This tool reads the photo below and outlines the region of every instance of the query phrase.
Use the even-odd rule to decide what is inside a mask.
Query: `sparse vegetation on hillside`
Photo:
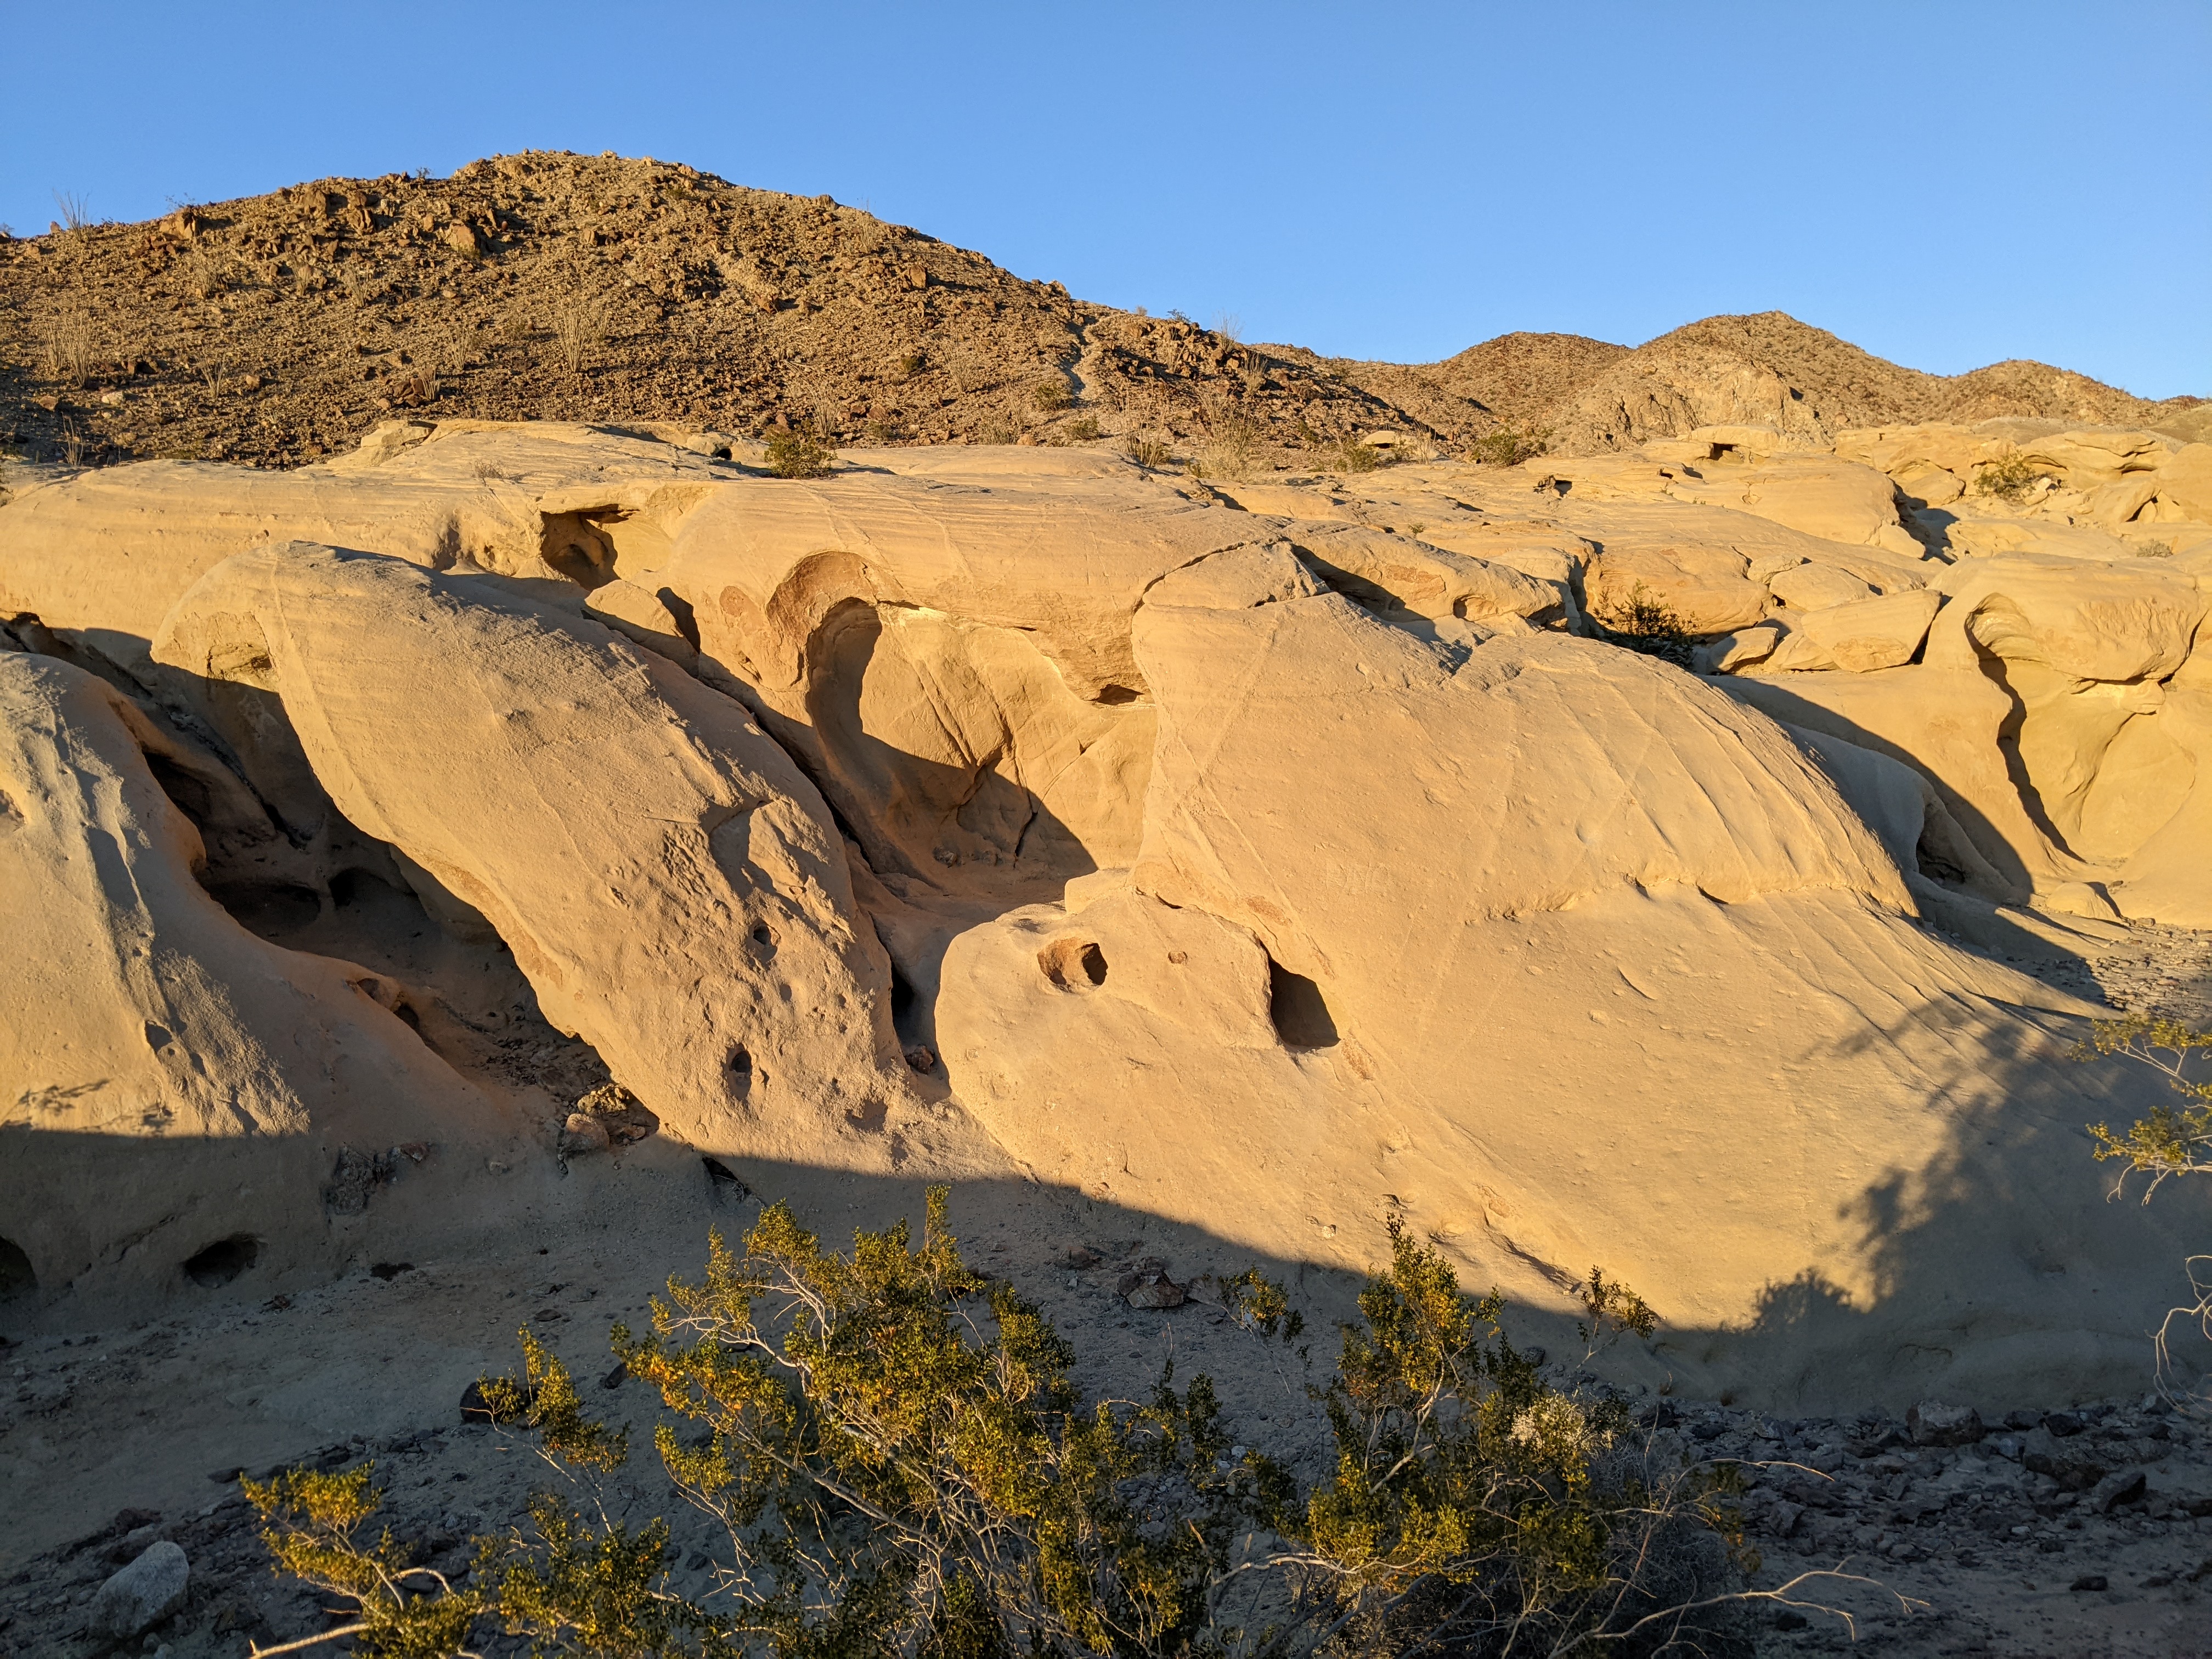
[[[1178,1390],[1170,1363],[1148,1401],[1084,1401],[1070,1379],[1073,1352],[1034,1307],[964,1262],[945,1224],[944,1189],[933,1190],[918,1243],[902,1223],[836,1255],[774,1206],[733,1253],[715,1239],[700,1281],[672,1281],[646,1336],[612,1333],[627,1373],[657,1390],[668,1413],[653,1435],[661,1468],[681,1497],[717,1522],[726,1541],[710,1594],[691,1599],[671,1587],[668,1522],[613,1519],[594,1494],[630,1457],[627,1433],[591,1419],[568,1369],[526,1329],[523,1376],[479,1384],[492,1419],[531,1431],[574,1497],[540,1493],[517,1533],[480,1539],[465,1582],[417,1565],[408,1543],[377,1532],[372,1470],[296,1471],[246,1486],[277,1565],[352,1604],[356,1616],[285,1651],[348,1638],[368,1655],[464,1655],[493,1626],[544,1653],[790,1656],[793,1659],[1013,1659],[1016,1655],[1195,1656],[1649,1654],[1726,1638],[1730,1603],[1790,1595],[1733,1588],[1751,1557],[1733,1520],[1730,1475],[1635,1441],[1626,1410],[1605,1396],[1561,1394],[1498,1330],[1498,1299],[1467,1297],[1441,1257],[1394,1224],[1391,1263],[1369,1282],[1322,1399],[1336,1445],[1334,1474],[1303,1495],[1283,1462],[1234,1446],[1205,1376]],[[1293,1342],[1301,1325],[1279,1287],[1249,1272],[1220,1284],[1222,1304],[1259,1341]],[[1642,1303],[1594,1273],[1582,1290],[1591,1339],[1652,1328]]]

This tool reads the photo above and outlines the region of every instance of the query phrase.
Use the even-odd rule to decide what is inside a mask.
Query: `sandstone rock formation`
[[[462,1201],[486,1154],[511,1147],[521,1127],[437,1057],[410,1025],[409,988],[353,963],[278,949],[245,930],[195,878],[206,854],[199,834],[165,791],[205,799],[223,771],[212,757],[183,744],[106,683],[53,658],[0,650],[0,1017],[7,1091],[0,1100],[0,1227],[30,1277],[48,1293],[150,1291],[234,1276],[264,1250],[294,1270],[335,1269],[389,1227],[420,1224],[435,1206]],[[374,1166],[383,1193],[367,1215],[334,1187]]]
[[[2034,452],[2065,477],[2016,501],[2014,437],[1897,431],[1817,454],[1741,421],[1611,456],[1509,468],[1402,461],[1375,472],[1211,483],[1093,452],[988,447],[851,452],[832,477],[785,480],[682,444],[573,426],[393,423],[343,461],[278,477],[163,463],[56,481],[0,507],[11,674],[106,708],[112,770],[131,718],[205,751],[194,810],[259,860],[240,799],[315,821],[283,837],[307,888],[379,859],[459,950],[504,941],[548,1018],[585,1036],[672,1140],[704,1152],[852,1170],[1005,1169],[1212,1229],[1238,1246],[1347,1266],[1371,1264],[1394,1215],[1445,1245],[1468,1279],[1549,1306],[1594,1262],[1650,1296],[1674,1333],[1634,1364],[1779,1402],[1886,1395],[1985,1400],[2131,1371],[2162,1263],[2199,1212],[2107,1205],[2074,1127],[2138,1102],[2136,1080],[2059,1063],[2090,1007],[1954,942],[2091,951],[2120,915],[2209,926],[2203,565],[2156,502],[2190,502],[2191,447],[2085,431]],[[171,851],[163,879],[232,955],[208,974],[225,984],[273,952],[233,925]],[[2123,556],[1973,552],[1974,526],[2104,535]],[[285,1061],[198,1028],[186,1048],[244,1086],[276,1090]],[[2052,503],[2179,467],[2130,517],[2096,529]],[[543,1156],[611,1152],[555,1100]],[[27,1129],[19,1170],[71,1173],[66,1138]],[[308,958],[292,981],[345,983],[344,969]],[[89,1220],[76,1260],[122,1247]],[[307,1091],[295,1119],[349,1109]]]

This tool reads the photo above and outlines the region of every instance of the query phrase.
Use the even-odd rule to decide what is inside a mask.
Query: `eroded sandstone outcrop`
[[[2149,545],[2165,484],[2117,524],[1984,502],[1988,434],[1888,434],[1838,457],[1729,426],[1587,462],[1425,466],[1212,486],[1085,450],[900,449],[799,481],[625,434],[459,423],[386,428],[346,461],[287,477],[157,466],[33,489],[0,511],[16,637],[96,669],[197,734],[226,799],[259,798],[387,864],[453,939],[503,940],[554,1023],[584,1036],[670,1136],[729,1155],[911,1174],[993,1166],[1209,1226],[1241,1246],[1353,1267],[1376,1261],[1392,1216],[1445,1244],[1469,1279],[1545,1304],[1594,1262],[1643,1289],[1675,1331],[1650,1365],[1774,1399],[2059,1388],[2134,1364],[2152,1280],[2195,1212],[2108,1206],[2076,1128],[2136,1103],[2136,1080],[2060,1064],[2090,1007],[1936,936],[2084,951],[2122,914],[2210,916],[2199,768],[2204,595],[2196,553]],[[2095,492],[2185,463],[2188,448],[2084,436],[2038,451]],[[1977,552],[2013,527],[2112,542],[2122,553]]]

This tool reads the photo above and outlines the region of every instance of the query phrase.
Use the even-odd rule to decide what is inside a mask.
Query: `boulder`
[[[1940,594],[1923,589],[1854,600],[1812,611],[1797,620],[1797,627],[1807,641],[1838,668],[1861,673],[1909,664],[1919,648],[1942,602]]]
[[[131,1563],[107,1578],[95,1593],[87,1623],[93,1632],[113,1643],[131,1642],[181,1609],[189,1587],[190,1568],[185,1551],[173,1540],[163,1540],[152,1543]]]
[[[1822,563],[1803,562],[1775,573],[1767,580],[1768,589],[1777,601],[1794,610],[1814,611],[1872,597],[1873,591],[1866,582],[1835,567]]]
[[[1694,669],[1701,674],[1730,674],[1771,656],[1785,636],[1786,630],[1781,623],[1770,621],[1743,628],[1699,646],[1695,653]]]
[[[1971,1407],[1921,1401],[1907,1410],[1906,1430],[1916,1445],[1942,1447],[1972,1445],[1980,1440],[1985,1432],[1979,1413]]]
[[[1585,580],[1585,599],[1591,612],[1610,626],[1623,626],[1638,605],[1656,605],[1672,615],[1684,631],[1695,635],[1720,635],[1760,621],[1765,610],[1765,589],[1745,579],[1749,561],[1734,550],[1698,546],[1608,547],[1591,561]]]

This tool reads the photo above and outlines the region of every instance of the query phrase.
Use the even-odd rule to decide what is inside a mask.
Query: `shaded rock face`
[[[2136,861],[2197,808],[2132,723],[2189,706],[2204,612],[2193,553],[2143,560],[1934,552],[1875,459],[1793,456],[1751,423],[1565,469],[1398,465],[1356,477],[1212,487],[1091,453],[991,449],[872,451],[805,482],[625,434],[468,424],[388,428],[343,463],[283,477],[163,465],[53,483],[9,503],[7,695],[24,891],[70,922],[17,968],[11,1031],[74,1022],[150,1079],[171,1048],[212,1079],[195,1139],[97,1121],[182,1186],[226,1135],[213,1100],[247,1102],[254,1148],[314,1146],[264,1178],[297,1212],[281,1224],[214,1215],[186,1252],[207,1275],[331,1257],[447,1170],[506,1165],[502,1111],[526,1110],[535,1170],[603,1170],[664,1140],[705,1156],[915,1175],[1015,1172],[1189,1222],[1279,1257],[1370,1266],[1397,1218],[1446,1248],[1468,1279],[1548,1307],[1595,1261],[1649,1296],[1671,1332],[1628,1363],[1750,1399],[1957,1401],[2062,1391],[2137,1364],[2150,1261],[2178,1254],[2196,1212],[2113,1206],[2066,1137],[2148,1099],[2132,1079],[2060,1066],[2087,1006],[1933,934],[2093,940],[2082,892],[2203,902],[2204,872],[2154,858],[2097,887],[2088,848]],[[165,744],[200,769],[209,800],[290,800],[421,902],[407,915],[480,963],[505,954],[547,1020],[588,1041],[613,1078],[550,1098],[501,1094],[385,975],[255,939],[194,882],[193,835],[143,757]],[[69,1236],[27,1245],[42,1288],[134,1261],[127,1217],[85,1200]],[[205,1015],[162,1017],[118,939],[161,927],[192,943]],[[16,1114],[10,1179],[86,1185],[63,1121]],[[175,902],[139,923],[84,887],[111,842],[151,873],[109,885]],[[356,1079],[379,1066],[375,1097],[409,1100],[374,1136],[352,1128]],[[315,1033],[362,1030],[360,1058],[308,1067],[291,1057]],[[83,773],[75,817],[34,821],[67,758]],[[52,965],[104,950],[122,965],[89,990]],[[1970,454],[1898,441],[1875,459],[1905,468]],[[92,1074],[40,1061],[70,1111]],[[2154,453],[2076,444],[2087,471]],[[349,1025],[308,994],[329,985],[362,1009]]]

